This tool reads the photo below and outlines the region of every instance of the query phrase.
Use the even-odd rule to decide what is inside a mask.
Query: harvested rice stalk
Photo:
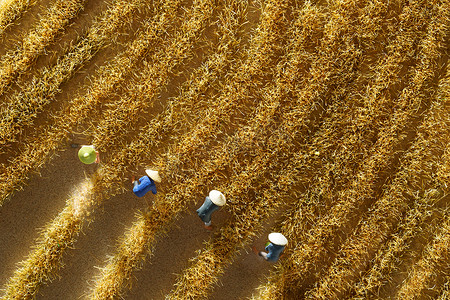
[[[423,290],[434,287],[434,281],[436,276],[442,276],[443,270],[448,269],[448,261],[450,257],[450,218],[446,215],[439,232],[433,239],[433,240],[426,248],[420,260],[413,267],[407,279],[400,288],[397,294],[398,299],[420,299]]]
[[[308,291],[307,297],[317,299],[342,299],[359,275],[364,269],[376,251],[386,240],[396,223],[400,221],[407,208],[410,201],[419,190],[421,195],[417,201],[425,206],[431,206],[438,194],[442,192],[448,193],[443,186],[437,186],[433,181],[433,165],[438,165],[447,141],[450,140],[450,130],[441,124],[450,122],[450,100],[441,97],[441,102],[437,101],[433,103],[429,113],[418,130],[418,137],[402,161],[399,172],[391,184],[385,189],[383,197],[375,202],[369,215],[361,220],[359,225],[341,248],[336,259],[314,289]],[[427,193],[425,189],[429,191],[437,191]],[[421,213],[426,214],[426,210]]]
[[[40,22],[32,29],[15,50],[10,51],[0,58],[0,96],[4,92],[6,87],[21,73],[25,72],[32,64],[38,56],[42,54],[47,46],[54,41],[58,34],[69,24],[70,20],[76,17],[79,12],[84,6],[86,0],[59,0],[49,8],[47,14],[41,18]],[[4,117],[4,112],[1,112],[0,116]]]
[[[12,22],[20,17],[26,10],[28,8],[34,5],[36,1],[28,0],[3,0],[0,4],[0,38],[5,31]]]
[[[284,271],[289,272],[289,275],[281,271],[277,274],[274,274],[271,278],[268,284],[267,284],[261,288],[261,297],[270,299],[280,297],[286,290],[289,285],[289,282],[296,282],[291,284],[298,285],[298,278],[294,280],[293,278],[295,278],[300,270],[296,269],[296,268],[304,265],[305,267],[310,266],[308,259],[303,260],[303,257],[301,263],[292,261],[292,265],[288,265],[283,267]],[[322,177],[317,183],[316,191],[309,189],[314,194],[320,198],[325,196],[333,185],[333,177],[331,176],[324,181]],[[304,243],[302,244],[304,248],[300,249],[297,249],[297,254],[300,258],[307,253],[310,255],[318,255],[321,253],[317,249],[321,244],[326,242],[326,238],[320,238],[320,240],[317,240],[317,244],[311,245]],[[337,220],[334,222],[324,217],[323,225],[324,235],[329,236],[326,233],[329,228],[330,232],[334,227],[333,223],[337,227],[339,223]],[[327,142],[327,136],[331,136],[328,134],[326,134],[322,137],[318,136],[318,139],[314,142],[317,146],[330,144],[330,141]],[[347,155],[353,153],[351,147],[347,152],[347,147],[344,147],[345,151],[341,153],[348,153],[342,158],[347,157],[341,161],[352,161]],[[293,235],[292,237],[293,241],[298,232],[302,232],[305,231],[300,229],[298,230],[291,231]],[[343,150],[333,152],[333,156],[336,156],[337,161],[340,161],[338,158],[342,154],[338,154]],[[315,240],[314,235],[309,237],[305,235],[305,239],[310,239],[311,243]],[[336,209],[336,211],[332,210],[336,215],[340,215],[343,211]],[[317,231],[322,229],[318,226],[316,226],[320,229],[314,229],[311,231],[320,236]],[[331,165],[329,168],[325,168],[325,170],[331,169],[334,171],[336,170]],[[323,152],[327,152],[322,150],[317,152],[321,156]],[[431,54],[430,61],[436,58]],[[367,179],[366,177],[361,177],[361,181]],[[422,67],[426,66],[427,61],[424,61],[424,65]],[[314,151],[314,147],[311,147],[311,151],[315,152]],[[343,166],[342,170],[344,170],[348,167]],[[311,163],[306,163],[306,165],[311,165]],[[343,205],[345,204],[345,201],[342,201]],[[352,185],[355,187],[360,185]],[[342,193],[338,195],[346,195]],[[356,195],[353,199],[357,199]],[[333,216],[331,213],[329,217]],[[284,232],[289,229],[285,229]],[[321,172],[319,168],[319,172]]]
[[[76,98],[67,105],[53,117],[51,124],[43,129],[41,135],[37,138],[27,141],[19,156],[15,157],[0,175],[0,207],[18,186],[22,185],[27,178],[29,170],[39,170],[49,158],[50,153],[58,149],[64,140],[68,137],[75,127],[87,119],[92,109],[114,93],[116,89],[120,86],[139,60],[156,44],[160,42],[161,36],[165,29],[177,16],[176,12],[182,1],[175,0],[173,1],[165,1],[161,11],[156,11],[153,20],[146,22],[143,29],[138,35],[136,39],[132,41],[125,47],[125,51],[119,54],[103,66],[98,69],[96,80],[90,83],[88,91],[85,95]]]
[[[423,196],[414,195],[411,191],[405,194],[416,198],[413,209],[409,210],[393,236],[390,239],[378,252],[371,267],[359,280],[352,289],[354,292],[353,300],[364,298],[375,295],[377,291],[396,268],[399,256],[408,248],[410,241],[417,233],[418,226],[424,222],[428,215],[429,210],[432,209],[434,200],[430,204],[430,199],[440,197],[441,189],[429,188]],[[439,124],[433,124],[430,131],[433,136],[436,131],[444,130],[443,135],[448,135],[448,130],[445,131],[446,126],[442,126],[441,122],[448,120],[448,98],[450,79],[449,72],[447,68],[447,76],[441,83],[438,98],[443,104],[434,104],[441,107],[443,111],[441,118],[437,120]],[[418,190],[423,190],[422,185],[416,180],[425,177],[426,181],[432,179],[422,175],[413,180],[415,186],[419,186]],[[442,187],[444,190],[448,188],[445,184],[445,180],[441,180],[442,176],[437,175],[437,185]],[[423,146],[429,148],[439,151],[446,148],[435,149],[434,145],[427,144]],[[443,169],[446,164],[444,159],[439,165],[442,167],[437,172]],[[432,165],[428,165],[422,169],[426,170]],[[432,130],[437,125],[442,128]],[[418,138],[424,138],[422,134]],[[444,158],[449,156],[446,154]]]
[[[94,23],[89,29],[87,33],[68,49],[66,53],[54,66],[45,68],[19,91],[9,97],[9,103],[5,110],[2,110],[0,121],[0,146],[15,141],[15,136],[23,131],[24,126],[32,125],[35,118],[43,109],[48,104],[53,100],[55,95],[59,92],[59,88],[62,83],[70,79],[76,71],[80,67],[91,59],[97,51],[101,49],[111,38],[117,31],[134,18],[134,12],[145,5],[145,0],[139,0],[129,1],[125,0],[117,0],[112,3],[107,11],[98,19]]]

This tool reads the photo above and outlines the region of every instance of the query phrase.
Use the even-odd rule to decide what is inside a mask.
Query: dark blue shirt
[[[284,250],[285,246],[278,245],[270,243],[265,248],[265,249],[268,253],[267,258],[268,261],[272,261],[275,262],[279,259],[281,252]]]
[[[199,216],[202,221],[207,223],[211,221],[211,217],[212,213],[220,208],[220,207],[213,203],[209,197],[210,196],[207,196],[203,204],[197,211],[198,216]]]
[[[139,179],[139,184],[135,186],[134,185],[133,191],[136,196],[140,197],[144,196],[147,192],[151,190],[153,194],[156,194],[157,193],[156,186],[153,180],[147,176],[144,176]]]

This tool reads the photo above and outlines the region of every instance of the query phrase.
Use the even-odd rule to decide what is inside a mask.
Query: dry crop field
[[[0,0],[0,299],[404,299],[450,299],[450,145],[449,0],[258,0],[252,1],[230,0]],[[226,195],[228,203],[213,215],[214,231],[206,231],[195,212],[211,189],[218,189]],[[253,245],[262,250],[269,232],[283,232],[289,242],[278,263],[268,263],[250,251]],[[131,176],[142,176],[146,166],[159,171],[162,178],[157,194],[138,198],[131,191]],[[100,153],[101,164],[83,165],[73,144],[93,144]]]

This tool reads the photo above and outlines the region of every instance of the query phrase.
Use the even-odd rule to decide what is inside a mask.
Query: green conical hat
[[[85,164],[92,164],[96,159],[96,153],[94,148],[90,146],[83,146],[78,152],[78,156],[81,162],[82,162]]]

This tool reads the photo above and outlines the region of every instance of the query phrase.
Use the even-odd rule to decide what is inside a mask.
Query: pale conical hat
[[[161,178],[160,177],[158,171],[155,171],[150,169],[146,169],[145,171],[148,176],[153,180],[156,182],[160,183],[161,182]]]
[[[286,245],[289,242],[283,234],[274,232],[275,233],[270,233],[268,236],[269,241],[274,244],[282,246]]]
[[[219,191],[215,190],[211,190],[209,194],[209,197],[213,203],[219,206],[221,206],[225,205],[226,201],[226,199],[224,195]]]

